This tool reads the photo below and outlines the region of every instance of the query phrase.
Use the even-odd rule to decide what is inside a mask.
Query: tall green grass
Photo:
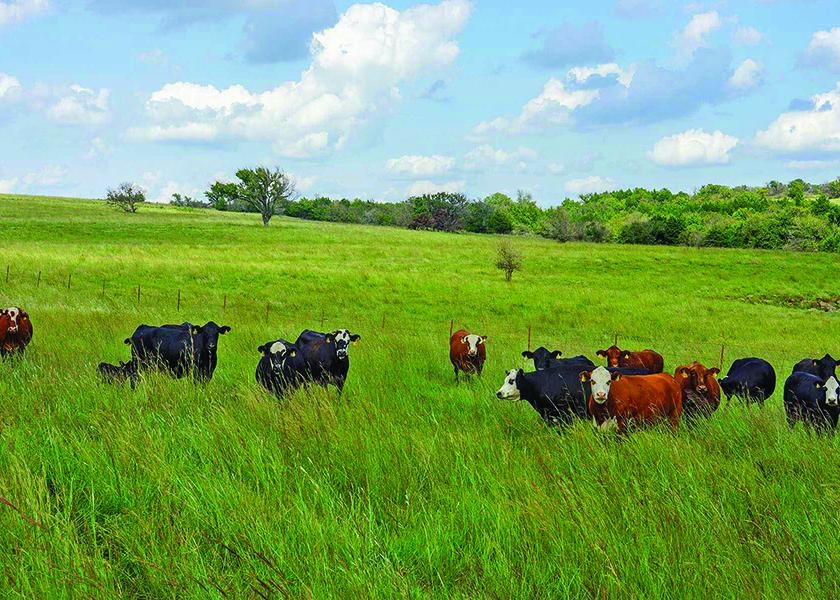
[[[521,366],[529,324],[536,344],[591,356],[618,336],[623,347],[655,347],[665,356],[667,370],[694,359],[716,365],[724,341],[727,359],[758,354],[775,364],[781,385],[795,360],[837,349],[838,315],[742,301],[748,296],[836,296],[836,258],[829,255],[553,243],[531,238],[513,239],[526,265],[509,285],[493,266],[498,237],[442,234],[276,219],[266,231],[255,216],[144,206],[136,216],[117,213],[96,202],[0,196],[0,305],[22,305],[32,316],[36,337],[22,360],[0,362],[0,495],[15,507],[0,505],[0,568],[5,598],[395,597],[837,597],[840,592],[840,443],[786,427],[779,391],[762,411],[734,404],[677,435],[658,427],[617,442],[583,422],[558,436],[528,406],[495,399],[505,369]],[[220,343],[218,370],[205,387],[150,375],[136,391],[98,383],[95,364],[129,357],[124,341],[138,324],[213,320],[234,328]],[[326,328],[348,327],[363,338],[352,350],[349,381],[342,399],[332,390],[303,390],[278,403],[254,382],[258,344],[320,326],[323,309]],[[450,322],[489,336],[485,377],[456,387],[447,355]]]

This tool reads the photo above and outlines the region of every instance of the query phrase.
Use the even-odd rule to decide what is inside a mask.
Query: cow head
[[[0,309],[0,313],[6,317],[8,334],[9,333],[15,334],[29,318],[28,313],[17,307],[10,307],[5,309]]]
[[[674,377],[681,387],[685,389],[695,390],[699,393],[704,395],[708,393],[710,384],[710,380],[713,380],[715,375],[719,374],[720,370],[715,367],[707,370],[701,363],[695,362],[690,365],[678,367],[675,372]]]
[[[467,355],[473,357],[477,356],[479,346],[484,344],[488,337],[474,334],[469,334],[462,337],[462,343],[468,347]]]
[[[540,347],[533,351],[523,351],[522,356],[527,359],[532,359],[536,370],[544,370],[550,368],[553,360],[557,360],[562,354],[561,350],[550,351],[544,347]]]
[[[611,372],[604,367],[599,367],[589,372],[585,371],[580,374],[580,380],[584,383],[588,382],[591,387],[591,394],[594,401],[599,404],[605,404],[609,397],[610,388],[613,381],[617,381],[621,379],[621,372]]]
[[[831,355],[825,354],[823,358],[819,359],[813,359],[812,364],[815,368],[819,377],[825,380],[835,375],[837,366],[840,365],[840,361],[836,361]]]
[[[828,378],[824,385],[826,395],[825,398],[825,404],[828,406],[836,407],[840,402],[837,397],[840,396],[840,384],[834,376]]]
[[[361,336],[353,333],[346,329],[339,329],[332,333],[326,334],[326,341],[331,344],[335,344],[336,350],[335,350],[337,358],[341,360],[346,359],[348,356],[349,345],[359,341]]]
[[[288,343],[282,340],[277,341],[266,343],[258,348],[258,351],[269,358],[272,371],[276,373],[282,372],[288,360],[297,358],[299,353],[297,346]]]
[[[511,369],[506,374],[504,383],[496,393],[497,398],[515,401],[520,399],[520,391],[518,383],[524,374],[523,369]]]
[[[620,350],[617,346],[614,345],[605,350],[598,350],[595,355],[607,358],[607,367],[619,367],[619,359],[623,354],[625,359],[629,356],[629,352]]]
[[[220,335],[224,335],[232,329],[228,326],[218,326],[215,322],[211,321],[203,326],[192,326],[191,331],[192,335],[197,336],[203,336],[207,351],[213,353],[216,349],[218,345],[218,339]]]

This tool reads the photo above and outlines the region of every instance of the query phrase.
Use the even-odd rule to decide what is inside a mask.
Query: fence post
[[[453,332],[454,320],[451,319],[450,322],[450,331],[449,336],[451,339]]]
[[[67,289],[70,290],[71,288],[71,282],[72,274],[71,272],[68,276]]]
[[[39,288],[41,280],[41,271],[39,270],[37,279],[36,288]]]
[[[722,370],[724,359],[725,343],[722,343],[721,346],[720,358],[719,363],[719,369]]]
[[[180,311],[181,297],[181,291],[182,290],[178,289],[177,302],[177,310]]]
[[[105,296],[105,290],[106,284],[104,280],[103,279],[102,286],[102,298],[106,297]]]
[[[532,329],[530,323],[528,326],[528,338],[527,349],[530,353],[531,343],[531,339]]]
[[[223,303],[223,311],[226,311],[227,303],[227,296],[225,293]]]
[[[383,332],[385,329],[385,314],[383,314],[382,319],[382,324],[381,326]]]

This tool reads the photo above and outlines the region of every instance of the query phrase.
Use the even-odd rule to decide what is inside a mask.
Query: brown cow
[[[652,373],[662,373],[664,368],[664,361],[662,356],[658,353],[649,349],[638,351],[621,350],[615,344],[606,350],[598,350],[595,354],[607,358],[607,367],[615,367],[639,369],[646,369]]]
[[[620,435],[626,433],[630,419],[639,424],[652,424],[667,418],[670,422],[672,429],[677,430],[682,410],[682,395],[680,387],[671,375],[662,373],[642,376],[623,375],[619,372],[610,372],[604,367],[599,367],[592,371],[581,373],[581,382],[590,382],[591,392],[588,401],[588,408],[597,429],[608,429],[614,420]]]
[[[31,340],[33,333],[33,328],[28,313],[17,307],[9,307],[11,308],[0,309],[0,357],[4,357],[16,353],[22,352]]]
[[[704,365],[695,361],[689,365],[679,366],[675,371],[674,377],[682,389],[683,412],[688,419],[698,415],[709,416],[719,408],[721,391],[720,387],[715,377],[721,370],[717,368],[707,369]]]
[[[462,329],[454,333],[450,339],[450,359],[455,372],[456,382],[459,382],[459,372],[463,371],[467,375],[472,374],[476,374],[480,376],[486,359],[486,349],[485,344],[487,337],[469,333],[468,331]]]

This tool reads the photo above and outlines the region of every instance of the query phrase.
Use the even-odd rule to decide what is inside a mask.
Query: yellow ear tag
[[[296,351],[293,351],[290,353],[291,357],[295,357],[296,355]]]
[[[817,383],[816,386],[817,389],[820,389],[822,387],[820,383]]]
[[[683,372],[682,375],[683,378],[688,378],[689,374],[687,372]]]

